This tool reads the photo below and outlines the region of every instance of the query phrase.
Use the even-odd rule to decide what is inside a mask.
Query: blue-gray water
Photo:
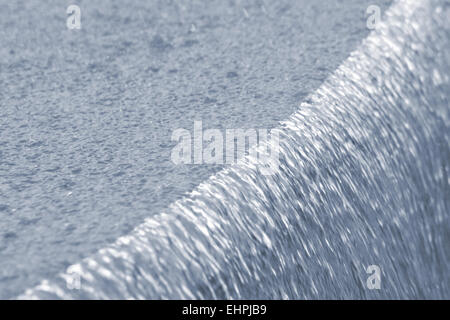
[[[81,8],[81,30],[67,30],[66,25],[66,8],[72,1],[0,1],[0,298],[14,297],[45,278],[51,279],[68,267],[129,233],[145,219],[162,211],[171,203],[219,170],[220,166],[175,166],[170,160],[172,130],[179,128],[192,129],[194,120],[202,120],[205,128],[258,128],[273,127],[296,111],[299,103],[318,87],[360,43],[368,34],[365,10],[371,4],[379,4],[383,13],[390,1],[381,0],[211,1],[110,1],[75,1]]]
[[[450,298],[449,159],[449,107],[448,102],[450,65],[449,2],[437,0],[398,1],[387,12],[384,21],[363,43],[312,95],[307,97],[294,114],[276,127],[280,134],[280,166],[273,176],[263,176],[251,161],[221,171],[196,188],[190,195],[176,202],[161,213],[149,218],[135,230],[71,268],[82,275],[81,290],[67,290],[66,283],[67,274],[52,278],[29,290],[21,297],[105,298]],[[382,270],[380,291],[366,288],[366,267],[377,264]]]

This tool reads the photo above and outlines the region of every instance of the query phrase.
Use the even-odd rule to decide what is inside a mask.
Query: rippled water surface
[[[156,0],[115,0],[77,1],[81,9],[81,31],[71,31],[66,28],[66,8],[73,1],[39,0],[0,1],[0,298],[14,297],[45,278],[51,279],[68,267],[128,234],[147,218],[159,213],[222,167],[218,166],[176,166],[170,161],[171,135],[175,128],[192,129],[194,120],[202,120],[205,128],[270,128],[296,111],[299,102],[312,92],[337,68],[368,34],[365,11],[369,4],[378,4],[384,12],[390,2],[385,0],[279,0],[225,1],[182,0],[178,1]]]
[[[162,213],[149,218],[135,230],[94,255],[71,267],[71,271],[82,274],[82,290],[67,290],[65,280],[70,274],[50,279],[27,291],[23,297],[98,298],[450,298],[449,159],[449,81],[450,67],[449,6],[447,1],[397,1],[388,11],[383,22],[313,95],[307,97],[292,116],[277,127],[280,134],[280,166],[273,176],[263,176],[252,160],[221,171],[199,186],[187,197],[174,203]],[[370,265],[377,265],[382,269],[380,290],[368,290],[366,268]]]

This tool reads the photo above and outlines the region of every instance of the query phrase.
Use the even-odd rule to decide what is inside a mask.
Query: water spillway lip
[[[244,283],[248,287],[259,282],[261,277],[276,279],[282,271],[290,270],[285,261],[294,258],[293,252],[284,251],[275,235],[281,229],[294,239],[296,230],[290,230],[293,218],[281,214],[277,220],[271,213],[270,208],[278,213],[289,210],[276,197],[296,196],[294,188],[289,187],[297,181],[289,181],[283,186],[278,185],[276,179],[282,177],[297,177],[291,168],[308,168],[308,163],[304,158],[296,156],[292,141],[299,141],[297,148],[304,148],[303,152],[315,161],[326,161],[324,154],[328,141],[322,137],[329,130],[324,122],[329,115],[346,116],[359,125],[365,116],[377,124],[386,121],[376,112],[383,112],[375,107],[373,114],[354,104],[366,98],[366,94],[371,95],[372,104],[391,103],[408,83],[403,74],[412,75],[420,67],[405,54],[414,51],[414,55],[426,51],[426,44],[414,44],[414,49],[407,43],[408,37],[420,31],[423,20],[410,25],[418,11],[429,8],[431,1],[404,1],[395,3],[386,14],[386,19],[310,98],[300,106],[299,110],[275,129],[280,135],[280,156],[283,160],[275,173],[267,176],[262,175],[255,160],[250,157],[235,165],[227,168],[202,183],[186,197],[174,203],[164,212],[148,219],[130,234],[119,238],[115,243],[69,268],[55,279],[42,281],[38,286],[29,289],[18,298],[28,299],[37,298],[94,298],[99,299],[122,298],[187,298],[248,297]],[[340,141],[336,154],[371,139],[366,132],[357,128],[353,137],[355,141]],[[275,297],[298,297],[302,294],[287,284],[284,292],[276,292]],[[384,68],[397,78],[393,81],[376,77],[377,68]],[[448,76],[437,70],[430,74],[437,84],[448,82]],[[304,250],[298,257],[314,255],[305,238],[305,243],[295,243]],[[379,82],[384,82],[388,85],[387,97],[380,96]],[[333,251],[332,245],[325,237],[320,250]],[[369,166],[379,159],[368,156],[364,160]],[[317,105],[329,107],[319,115]],[[312,293],[319,293],[313,281],[310,289]],[[309,125],[314,123],[324,124],[319,130]],[[377,177],[368,170],[363,173],[369,175],[373,181]],[[361,90],[361,84],[378,82]],[[357,187],[349,184],[348,189],[357,193]],[[273,266],[264,257],[271,255]],[[381,152],[383,156],[390,151],[385,147]],[[302,137],[310,144],[291,137]],[[311,202],[321,202],[318,198],[312,197]],[[381,128],[380,136],[387,135]],[[406,105],[411,97],[405,96]],[[245,246],[246,250],[240,250],[239,246]],[[426,34],[421,38],[427,42]],[[380,172],[387,168],[376,168]],[[311,180],[316,179],[311,172]],[[241,273],[234,272],[238,267]],[[414,82],[411,89],[416,90]],[[389,63],[396,63],[394,68]],[[331,277],[336,276],[330,271]]]

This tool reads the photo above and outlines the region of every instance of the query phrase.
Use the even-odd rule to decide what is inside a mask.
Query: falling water
[[[187,197],[171,205],[165,212],[150,218],[127,236],[119,238],[113,245],[69,268],[67,272],[26,291],[20,298],[253,298],[313,298],[450,298],[450,264],[449,109],[448,103],[450,66],[449,2],[444,1],[398,1],[389,9],[380,25],[317,91],[299,106],[298,111],[278,127],[280,138],[280,165],[274,175],[264,176],[252,160],[227,168],[200,185]],[[380,290],[369,290],[366,285],[368,265],[378,265],[381,270]],[[74,273],[81,274],[81,290],[68,290],[66,282]]]

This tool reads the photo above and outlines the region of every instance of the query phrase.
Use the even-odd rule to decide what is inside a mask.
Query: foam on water
[[[66,273],[26,291],[20,298],[97,298],[101,299],[124,298],[367,298],[450,298],[450,277],[448,266],[450,262],[449,167],[449,108],[448,103],[450,64],[449,4],[445,1],[398,1],[390,8],[381,24],[314,94],[301,104],[298,111],[278,127],[280,138],[280,166],[274,175],[264,177],[253,159],[225,169],[202,184],[182,200],[175,202],[164,212],[147,220],[129,235],[118,239],[113,245],[69,268]],[[382,270],[380,290],[368,290],[366,267],[377,264]],[[69,290],[66,282],[75,272],[81,275],[81,290]]]

